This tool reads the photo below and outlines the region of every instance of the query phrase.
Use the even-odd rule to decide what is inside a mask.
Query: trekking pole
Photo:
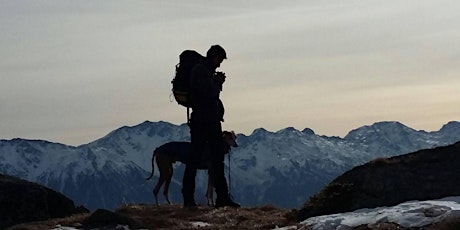
[[[229,196],[232,200],[233,198],[233,196],[231,194],[231,166],[230,155],[231,149],[228,154],[228,186]]]
[[[190,107],[187,107],[187,124],[190,128],[190,121],[191,123],[190,118]]]

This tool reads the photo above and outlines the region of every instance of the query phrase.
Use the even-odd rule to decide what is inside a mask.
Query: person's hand
[[[225,73],[221,72],[216,72],[216,78],[218,82],[222,84],[224,83],[226,78]]]

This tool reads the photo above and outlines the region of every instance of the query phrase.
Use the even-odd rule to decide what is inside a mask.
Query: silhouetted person
[[[183,180],[183,186],[182,191],[184,202],[184,207],[192,207],[196,206],[194,197],[195,187],[195,180],[198,162],[202,160],[205,152],[209,153],[211,163],[209,168],[213,181],[217,196],[216,203],[216,207],[228,206],[239,207],[240,205],[232,201],[229,196],[227,183],[224,172],[224,153],[221,146],[222,142],[222,132],[221,121],[223,121],[224,106],[219,98],[225,78],[225,74],[215,71],[226,58],[226,51],[220,45],[213,45],[207,52],[205,59],[192,68],[191,75],[191,86],[192,112],[190,121],[190,125],[192,149],[192,155],[190,163],[186,165]]]

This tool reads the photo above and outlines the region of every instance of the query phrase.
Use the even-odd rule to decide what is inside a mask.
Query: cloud
[[[303,128],[309,126],[317,132],[333,136],[366,123],[387,119],[400,119],[430,127],[440,126],[459,112],[450,105],[457,102],[459,46],[459,17],[460,4],[452,0],[407,2],[395,1],[330,1],[326,2],[292,1],[281,4],[275,1],[244,1],[220,2],[198,1],[189,2],[177,1],[65,1],[47,0],[38,2],[6,0],[2,2],[0,13],[0,73],[2,80],[0,87],[0,138],[25,137],[59,140],[68,143],[82,143],[93,140],[122,125],[132,125],[147,120],[164,120],[176,123],[185,122],[185,110],[169,100],[172,79],[179,54],[183,49],[195,49],[204,54],[211,44],[220,44],[227,50],[229,57],[221,66],[228,77],[222,96],[229,112],[224,126],[249,132],[254,128],[280,129],[289,126]],[[78,137],[70,137],[72,132],[79,133]],[[430,112],[421,112],[423,108],[431,108]]]

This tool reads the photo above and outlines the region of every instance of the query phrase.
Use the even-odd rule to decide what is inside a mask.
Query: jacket
[[[191,120],[192,122],[207,123],[220,122],[223,118],[223,106],[219,98],[222,88],[222,84],[216,80],[214,76],[215,70],[208,61],[202,61],[193,67],[191,73],[190,82],[192,105],[192,113]]]

